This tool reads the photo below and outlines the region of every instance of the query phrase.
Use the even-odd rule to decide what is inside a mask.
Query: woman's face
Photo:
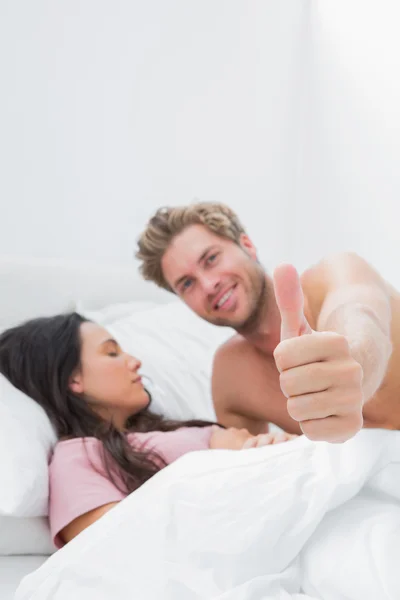
[[[149,402],[149,397],[142,384],[141,377],[138,372],[141,365],[139,360],[122,351],[118,344],[104,328],[92,322],[85,322],[80,326],[81,344],[81,366],[73,375],[70,382],[70,388],[75,394],[84,396],[85,399],[100,416],[110,421],[112,420],[117,427],[123,427],[126,419],[148,406]]]

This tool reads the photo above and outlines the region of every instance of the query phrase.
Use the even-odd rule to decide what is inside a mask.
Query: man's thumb
[[[276,300],[281,316],[281,341],[313,332],[305,317],[304,312],[304,297],[300,282],[299,276],[294,266],[287,264],[282,264],[275,269],[273,276],[274,289]]]

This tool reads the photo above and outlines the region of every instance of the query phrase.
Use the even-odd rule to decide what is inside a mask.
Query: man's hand
[[[304,315],[304,299],[299,277],[295,268],[290,265],[282,265],[274,271],[274,285],[277,304],[281,315],[281,342],[276,348],[274,354],[276,365],[280,374],[280,384],[282,391],[287,398],[287,407],[289,415],[300,424],[302,431],[309,439],[333,442],[343,442],[351,438],[362,428],[363,422],[362,412],[363,402],[362,380],[363,374],[360,364],[352,358],[346,337],[332,332],[316,332],[312,330]]]

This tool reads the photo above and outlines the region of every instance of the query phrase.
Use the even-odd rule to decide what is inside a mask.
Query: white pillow
[[[24,517],[47,516],[48,494],[48,459],[52,448],[56,440],[56,436],[48,418],[42,408],[35,402],[11,385],[4,376],[0,374],[0,515]]]
[[[173,302],[168,304],[161,304],[149,310],[133,313],[106,325],[107,329],[118,341],[123,349],[142,361],[142,374],[150,379],[149,388],[153,398],[152,409],[171,418],[182,419],[200,418],[208,420],[215,420],[215,414],[212,403],[211,392],[211,376],[213,356],[218,346],[234,333],[230,328],[215,327],[201,319],[180,302]],[[84,316],[90,317],[90,311],[83,311]]]
[[[19,517],[6,517],[0,516],[0,555],[25,555],[29,554],[44,555],[49,555],[55,552],[56,549],[51,539],[51,535],[47,517],[43,517],[23,518]]]
[[[159,306],[159,304],[153,301],[138,301],[113,304],[100,309],[87,309],[81,301],[77,302],[75,310],[79,313],[85,315],[85,317],[102,325],[105,326],[114,322],[119,319],[129,316],[137,312],[142,312]]]

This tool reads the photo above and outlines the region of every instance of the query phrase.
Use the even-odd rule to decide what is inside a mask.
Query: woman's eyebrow
[[[100,344],[101,346],[105,345],[109,343],[111,343],[115,345],[119,345],[118,344],[116,340],[112,338],[109,338],[107,339]]]

